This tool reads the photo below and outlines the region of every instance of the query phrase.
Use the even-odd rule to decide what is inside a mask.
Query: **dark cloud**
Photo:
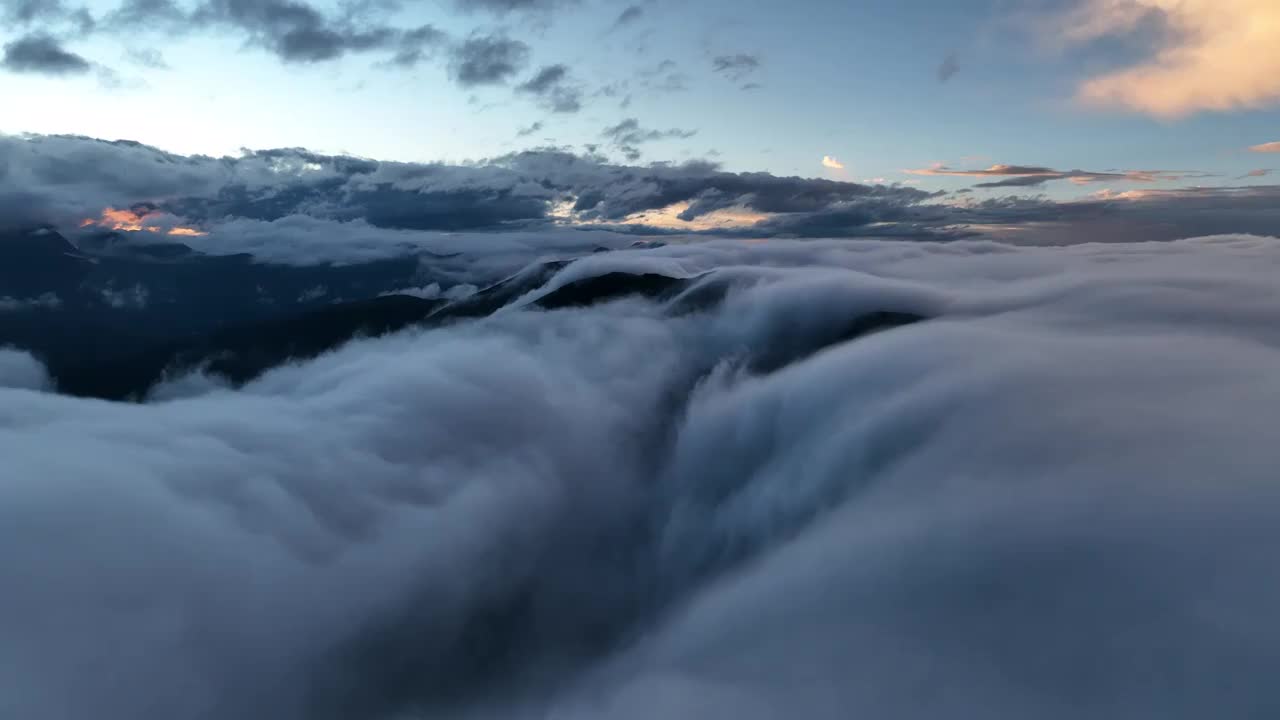
[[[544,125],[541,121],[535,122],[531,125],[520,129],[517,133],[518,137],[526,137],[538,132],[543,129]]]
[[[295,149],[258,151],[231,158],[183,157],[135,143],[107,142],[74,137],[38,136],[26,138],[0,138],[0,166],[8,169],[0,181],[0,213],[7,221],[25,225],[46,223],[74,229],[85,218],[97,217],[105,207],[130,207],[142,201],[191,224],[212,226],[240,219],[249,223],[276,223],[303,216],[326,221],[359,222],[382,228],[408,230],[466,230],[542,226],[549,223],[551,210],[566,203],[574,209],[561,223],[618,222],[634,214],[687,203],[682,218],[691,221],[718,209],[740,207],[763,213],[810,213],[862,204],[888,222],[890,204],[913,206],[933,196],[911,188],[879,188],[851,183],[723,172],[713,163],[658,164],[646,168],[611,164],[595,154],[584,157],[557,150],[527,151],[468,165],[395,163],[311,153]],[[623,133],[645,133],[624,123]]]
[[[451,51],[451,72],[456,82],[463,87],[472,87],[482,85],[502,84],[524,69],[529,60],[530,50],[527,44],[500,34],[472,35]]]
[[[684,130],[676,128],[665,130],[657,130],[645,129],[640,126],[638,120],[634,118],[628,118],[617,124],[609,127],[602,131],[602,136],[608,138],[613,144],[626,152],[629,158],[633,160],[639,155],[636,146],[644,143],[666,139],[687,139],[697,134],[697,130]]]
[[[561,113],[573,113],[581,110],[582,89],[569,81],[569,69],[563,63],[544,67],[529,80],[516,87],[517,92],[528,94],[537,97],[541,105],[552,112]]]
[[[401,35],[391,28],[383,26],[360,27],[331,20],[309,4],[288,0],[208,0],[196,13],[195,20],[230,26],[247,33],[251,42],[267,49],[286,62],[310,63],[335,59],[349,52],[365,52],[395,47]]]
[[[724,55],[713,58],[712,65],[713,71],[723,75],[735,81],[739,81],[758,70],[761,66],[761,62],[758,56],[750,54],[736,54],[734,55]]]
[[[952,79],[961,69],[959,62],[958,56],[955,52],[951,52],[945,57],[936,70],[936,77],[940,83],[945,83]]]
[[[92,68],[92,63],[79,55],[64,49],[58,41],[47,35],[29,35],[6,44],[0,65],[13,72],[50,75],[54,76],[84,74]]]
[[[619,15],[614,24],[614,28],[630,25],[640,20],[644,14],[644,9],[639,5],[632,5],[625,8]]]

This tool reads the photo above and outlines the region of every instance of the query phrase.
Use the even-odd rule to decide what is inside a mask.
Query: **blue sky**
[[[390,160],[459,162],[541,145],[583,147],[594,144],[611,157],[620,152],[602,137],[603,130],[632,117],[643,130],[697,132],[646,142],[639,162],[708,158],[732,170],[868,181],[911,182],[925,188],[954,189],[975,185],[974,177],[907,174],[937,165],[968,170],[1002,164],[1104,173],[1159,170],[1203,172],[1190,178],[1176,173],[1151,181],[1050,182],[1035,189],[1066,197],[1109,189],[1262,183],[1271,178],[1241,175],[1280,164],[1280,156],[1249,152],[1248,147],[1280,140],[1280,111],[1267,93],[1227,108],[1193,107],[1172,113],[1080,102],[1080,90],[1089,80],[1151,62],[1177,50],[1201,0],[1185,12],[1169,10],[1171,0],[1120,0],[1146,14],[1141,22],[1110,18],[1092,0],[905,0],[901,2],[854,2],[834,0],[638,1],[635,21],[615,25],[630,2],[591,0],[505,13],[460,9],[454,0],[423,0],[365,12],[366,21],[407,28],[429,23],[455,38],[494,33],[529,45],[528,63],[501,83],[461,88],[443,55],[410,68],[388,66],[386,53],[356,52],[318,62],[283,62],[243,28],[186,22],[182,32],[150,22],[84,33],[51,16],[41,23],[9,23],[8,44],[34,33],[51,34],[64,50],[94,65],[89,73],[0,72],[0,132],[68,133],[139,141],[181,153],[234,154],[241,148],[297,147]],[[578,112],[551,113],[514,88],[542,67],[561,63],[583,98]],[[1261,0],[1226,0],[1239,11],[1275,19]],[[145,67],[128,58],[146,50],[159,54],[167,68]],[[86,7],[96,18],[107,18],[120,2],[91,0]],[[744,57],[757,64],[716,72],[716,59]],[[336,19],[344,6],[316,1],[314,9]],[[823,156],[839,159],[844,170],[823,168]],[[1101,20],[1109,23],[1104,33],[1079,30]],[[945,81],[938,73],[949,57],[952,73]],[[521,137],[518,132],[537,123],[541,129]],[[1004,195],[1008,187],[978,192]]]

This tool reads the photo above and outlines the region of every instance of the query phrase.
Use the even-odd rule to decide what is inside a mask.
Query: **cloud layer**
[[[134,407],[21,390],[0,389],[0,452],[11,472],[0,488],[0,571],[16,581],[0,597],[0,694],[17,717],[318,718],[676,718],[1011,716],[1188,718],[1259,715],[1274,704],[1275,605],[1280,596],[1268,549],[1277,538],[1274,428],[1280,257],[1274,238],[1232,236],[1169,243],[1020,248],[989,242],[718,242],[586,257],[560,271],[539,293],[613,271],[699,278],[684,297],[551,311],[511,308],[485,320],[355,343],[309,363],[281,368],[240,391],[192,383],[181,396]],[[927,320],[868,336],[849,329],[870,313],[909,313]]]

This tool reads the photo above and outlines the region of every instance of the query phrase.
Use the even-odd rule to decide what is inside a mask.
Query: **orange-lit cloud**
[[[1082,42],[1133,31],[1150,12],[1162,13],[1171,38],[1145,62],[1085,80],[1077,90],[1077,99],[1086,105],[1121,108],[1162,117],[1177,117],[1204,110],[1221,111],[1266,106],[1280,101],[1280,0],[1091,0],[1067,16],[1056,30],[1066,42]]]
[[[79,223],[82,228],[96,226],[117,231],[161,233],[173,236],[198,237],[208,234],[195,228],[174,224],[175,218],[163,212],[145,209],[118,209],[109,207],[103,210],[99,218],[88,218]]]
[[[1261,153],[1280,153],[1280,142],[1270,142],[1253,146],[1249,148],[1252,152]]]
[[[938,163],[927,168],[903,170],[909,175],[996,178],[990,182],[979,184],[978,187],[1025,187],[1036,186],[1052,180],[1066,180],[1079,185],[1105,181],[1155,182],[1163,180],[1177,180],[1186,177],[1203,177],[1203,173],[1192,173],[1155,170],[1139,170],[1098,172],[1079,170],[1059,170],[1046,167],[997,164],[984,169],[954,169]]]
[[[845,165],[836,158],[829,156],[824,156],[822,160],[822,164],[825,168],[839,170],[845,169]]]

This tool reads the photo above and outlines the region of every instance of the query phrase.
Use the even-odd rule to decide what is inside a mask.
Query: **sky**
[[[304,147],[315,152],[410,162],[475,162],[522,150],[553,147],[630,164],[705,159],[733,172],[753,171],[954,191],[971,188],[977,198],[1035,191],[1059,199],[1174,188],[1267,185],[1280,154],[1255,151],[1280,140],[1280,4],[1267,0],[916,0],[901,1],[657,0],[348,0],[3,0],[0,133],[70,134],[137,141],[176,153],[223,156],[249,149]]]

